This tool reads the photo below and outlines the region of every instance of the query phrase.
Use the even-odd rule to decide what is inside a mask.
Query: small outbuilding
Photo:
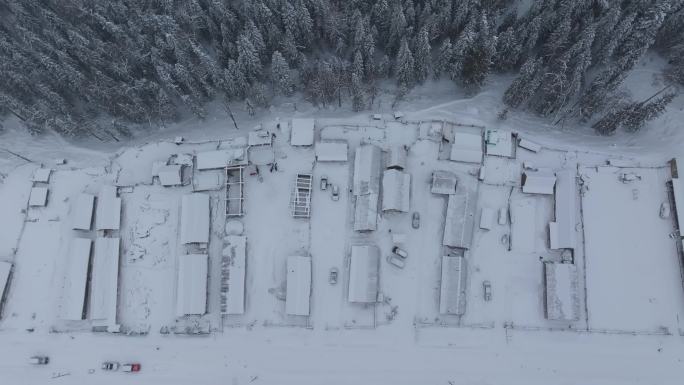
[[[514,145],[513,134],[509,131],[497,129],[487,129],[485,136],[486,150],[488,155],[498,156],[511,158],[514,157]]]
[[[184,195],[182,198],[181,207],[180,239],[182,244],[196,243],[206,245],[209,240],[210,210],[209,203],[209,195],[198,193]]]
[[[437,194],[452,195],[456,193],[458,178],[455,173],[441,170],[437,170],[432,173],[432,178],[431,191],[433,194]]]
[[[388,211],[409,212],[410,208],[410,187],[411,175],[407,173],[394,169],[388,169],[383,174],[383,188],[382,211]]]
[[[43,207],[47,205],[48,191],[48,187],[33,187],[31,190],[29,200],[29,206],[34,207]]]
[[[348,297],[349,302],[356,303],[373,303],[377,302],[379,278],[379,257],[380,253],[378,247],[371,245],[354,245],[351,249]]]
[[[537,143],[531,141],[523,138],[521,138],[518,143],[518,146],[532,152],[536,153],[542,150],[542,146]]]
[[[287,258],[286,298],[286,314],[300,316],[309,316],[310,312],[311,280],[311,258],[302,256],[291,256]]]
[[[202,315],[206,313],[207,306],[208,256],[204,254],[179,255],[178,264],[177,295],[176,310],[176,316],[181,317],[187,315]]]
[[[83,230],[87,231],[91,230],[95,197],[90,194],[86,194],[82,193],[73,198],[71,208],[72,228],[76,230]]]
[[[291,124],[291,140],[290,142],[292,146],[310,146],[314,144],[314,129],[315,123],[314,119],[306,118],[308,119],[292,119]]]
[[[527,170],[522,173],[522,190],[524,193],[535,194],[541,194],[550,195],[554,193],[554,187],[556,183],[556,177],[552,171],[548,169],[539,169],[536,171]]]
[[[408,152],[406,146],[401,145],[397,146],[390,147],[386,168],[389,169],[404,170],[407,166],[407,162]]]
[[[182,166],[173,164],[174,165],[163,165],[158,168],[158,175],[159,181],[161,185],[167,187],[174,186],[178,186],[182,185],[182,176],[181,172],[182,170]]]
[[[315,148],[315,152],[316,160],[320,162],[347,162],[348,158],[348,145],[346,142],[338,141],[321,141],[316,143]]]
[[[579,289],[577,271],[576,266],[572,264],[544,262],[545,310],[546,318],[550,320],[563,321],[574,321],[579,320],[580,310],[579,296],[578,293]]]
[[[32,181],[38,183],[49,183],[49,180],[51,175],[52,169],[48,168],[40,168],[35,170]]]
[[[272,145],[272,135],[269,131],[262,129],[250,131],[248,137],[248,146],[257,146]]]
[[[233,165],[242,165],[247,164],[247,156],[244,148],[235,148],[233,149],[228,149],[209,151],[197,153],[195,160],[196,161],[195,165],[197,170],[203,170],[218,169]]]
[[[440,314],[461,315],[465,314],[466,298],[466,288],[467,268],[465,258],[461,256],[442,256],[439,310]]]

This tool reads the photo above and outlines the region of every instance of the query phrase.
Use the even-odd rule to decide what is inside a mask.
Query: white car
[[[107,371],[116,371],[120,368],[120,364],[118,362],[114,362],[106,361],[108,362],[103,362],[101,366],[102,370]]]
[[[327,189],[328,185],[328,178],[326,175],[322,175],[320,179],[320,189],[323,191]]]
[[[394,246],[392,249],[392,253],[402,258],[402,259],[406,259],[408,257],[408,253],[404,250],[398,247],[399,246]]]
[[[29,358],[28,363],[34,365],[47,365],[49,362],[49,357],[45,356],[33,356]]]
[[[334,201],[338,201],[339,199],[339,186],[337,185],[332,185],[332,192],[331,199]]]
[[[390,254],[387,258],[387,262],[391,264],[400,269],[403,269],[405,266],[405,260],[393,253],[394,254]]]

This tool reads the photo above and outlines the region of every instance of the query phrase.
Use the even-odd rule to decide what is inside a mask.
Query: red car
[[[121,370],[124,372],[139,372],[141,368],[141,365],[138,363],[128,363],[121,366]]]

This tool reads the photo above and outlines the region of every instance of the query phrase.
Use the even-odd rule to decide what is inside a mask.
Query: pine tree
[[[360,111],[364,109],[365,105],[365,98],[362,85],[361,84],[361,79],[357,73],[353,73],[351,76],[351,85],[352,107],[354,111]]]
[[[415,78],[418,83],[423,83],[429,75],[432,58],[431,57],[431,49],[427,30],[424,28],[419,32],[416,46],[415,67],[416,73]]]
[[[395,76],[396,76],[398,85],[406,89],[410,89],[413,85],[414,81],[414,59],[406,38],[403,38],[400,45],[400,48],[397,55],[395,63]]]
[[[274,51],[271,61],[271,77],[273,88],[276,93],[288,96],[291,95],[293,87],[292,82],[290,77],[291,73],[289,66],[279,51]]]
[[[237,62],[239,70],[242,71],[247,81],[256,80],[261,73],[262,67],[256,50],[252,44],[245,35],[241,35],[238,39],[237,45],[238,57]]]

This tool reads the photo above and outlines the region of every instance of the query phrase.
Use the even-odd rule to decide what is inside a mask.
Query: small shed
[[[196,243],[201,244],[207,244],[209,240],[210,210],[209,203],[209,195],[198,193],[184,195],[182,198],[181,207],[181,215],[180,238],[182,244]]]
[[[439,310],[440,314],[461,315],[465,314],[466,298],[466,288],[467,268],[465,258],[461,256],[442,256]]]
[[[95,197],[90,194],[85,194],[83,193],[78,195],[73,199],[71,207],[72,228],[76,230],[85,230],[87,231],[91,229]]]
[[[408,152],[406,146],[394,146],[390,148],[389,153],[388,160],[386,168],[389,169],[404,170],[407,166],[407,160]]]
[[[432,177],[431,192],[434,194],[440,194],[451,195],[456,193],[458,178],[455,173],[441,170],[437,170],[432,173]]]
[[[347,162],[348,158],[348,144],[345,142],[339,141],[321,141],[316,143],[315,148],[315,152],[316,160],[320,162]]]
[[[313,145],[314,141],[314,119],[306,118],[308,119],[292,119],[291,124],[291,139],[290,143],[294,146],[309,146]]]
[[[513,134],[509,131],[497,129],[487,129],[485,137],[487,155],[492,155],[511,158],[514,157],[514,145]]]
[[[47,205],[48,191],[48,187],[34,187],[31,189],[29,201],[29,206],[34,207],[43,207]]]
[[[182,178],[181,174],[182,166],[173,164],[175,165],[163,165],[158,168],[158,176],[161,186],[177,186],[182,185]]]
[[[535,194],[541,194],[550,195],[554,193],[554,187],[556,183],[556,177],[552,171],[547,169],[539,169],[536,171],[525,170],[522,174],[522,190],[524,193]]]
[[[255,146],[272,145],[272,135],[269,131],[262,129],[251,131],[250,130],[248,138],[248,146]]]
[[[52,169],[48,168],[40,168],[35,170],[32,181],[34,182],[41,183],[49,183],[49,180],[51,175]]]
[[[300,316],[309,316],[310,312],[311,280],[311,258],[302,256],[291,256],[287,258],[286,298],[286,314]]]
[[[96,230],[119,230],[120,226],[120,219],[122,203],[121,198],[117,197],[117,188],[114,186],[104,186],[98,196],[98,201],[96,213]]]
[[[176,310],[176,316],[181,317],[187,315],[202,315],[206,313],[207,305],[207,287],[208,265],[208,256],[204,254],[179,255],[178,264],[177,295]]]
[[[535,153],[541,151],[542,147],[542,146],[537,143],[531,141],[523,138],[521,138],[518,143],[518,146],[525,149]]]
[[[349,302],[358,303],[373,303],[377,302],[379,278],[379,257],[380,253],[378,247],[371,245],[354,245],[351,249],[348,298]]]
[[[244,148],[235,148],[233,149],[228,149],[209,151],[197,153],[196,158],[196,170],[202,170],[217,169],[224,168],[231,165],[247,164],[247,156]]]
[[[468,132],[455,132],[454,131],[449,160],[468,163],[481,163],[483,158],[482,139],[481,133],[479,134]]]
[[[408,212],[410,209],[410,184],[411,178],[410,174],[394,169],[389,169],[384,172],[383,177],[383,192],[382,207],[383,211],[391,211]]]
[[[480,229],[486,230],[490,230],[493,226],[494,222],[495,212],[493,209],[484,207],[481,210],[480,222],[479,225]]]
[[[67,258],[63,287],[61,310],[61,318],[67,320],[82,320],[84,315],[87,281],[92,242],[90,239],[80,238],[72,238],[70,253]]]
[[[565,321],[574,321],[579,320],[580,310],[579,296],[578,293],[579,289],[577,271],[576,265],[570,264],[545,262],[544,267],[545,307],[546,318],[550,320]]]

